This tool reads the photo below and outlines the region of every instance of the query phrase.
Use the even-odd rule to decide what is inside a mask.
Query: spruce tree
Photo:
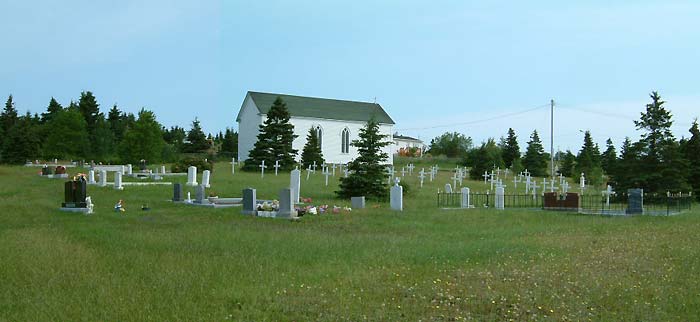
[[[574,171],[576,164],[576,156],[569,150],[567,150],[565,154],[563,156],[561,160],[561,164],[559,168],[559,173],[564,176],[569,177],[571,177],[575,170]]]
[[[358,149],[358,156],[347,165],[350,172],[347,178],[340,178],[340,189],[335,193],[341,198],[347,199],[354,196],[364,196],[369,199],[382,201],[388,198],[388,188],[386,168],[384,163],[388,158],[388,154],[381,149],[393,143],[385,140],[388,136],[384,135],[379,132],[379,125],[374,118],[371,118],[359,132],[359,139],[351,141],[351,145]]]
[[[700,131],[698,128],[698,123],[696,118],[689,130],[691,137],[686,141],[683,147],[683,151],[689,165],[687,173],[687,180],[693,190],[693,194],[700,200]]]
[[[63,108],[60,103],[59,103],[52,97],[47,108],[47,109],[46,113],[42,113],[41,120],[42,124],[48,122],[59,112],[63,110]]]
[[[529,171],[533,176],[538,177],[543,177],[547,176],[547,160],[544,153],[544,149],[541,141],[536,130],[530,135],[530,140],[527,147],[526,152],[522,160],[523,167]]]
[[[575,172],[571,175],[577,182],[583,172],[588,181],[593,184],[599,184],[601,181],[602,172],[600,152],[598,146],[593,141],[589,130],[584,133],[584,143],[576,159]]]
[[[306,139],[306,143],[302,150],[301,159],[301,163],[302,169],[307,169],[309,165],[318,164],[316,165],[321,165],[325,163],[319,143],[316,131],[312,128],[310,128]]]
[[[13,127],[17,124],[18,120],[18,115],[17,111],[14,106],[13,98],[10,94],[6,102],[5,107],[0,115],[0,134],[3,136],[0,136],[0,157],[0,161],[6,162],[5,157],[8,147],[12,142],[9,137],[9,135]]]
[[[249,158],[244,162],[243,170],[248,171],[260,171],[259,166],[264,159],[266,164],[271,166],[275,161],[279,161],[282,170],[291,170],[296,163],[295,158],[298,151],[292,148],[292,144],[297,135],[294,135],[294,126],[289,122],[290,115],[283,100],[279,97],[277,97],[267,114],[264,124],[260,125],[260,132],[257,137],[258,139],[253,148],[249,153]]]
[[[606,142],[606,149],[601,156],[601,166],[604,172],[609,176],[613,174],[615,170],[617,162],[617,153],[612,141],[609,137]]]
[[[124,119],[125,119],[126,115],[122,112],[121,112],[115,103],[109,111],[107,117],[107,121],[108,125],[114,136],[114,140],[117,145],[121,142],[127,129],[127,125]]]
[[[210,144],[207,138],[200,125],[200,122],[196,117],[192,124],[191,130],[187,134],[187,139],[183,147],[183,152],[188,153],[205,153],[210,148]]]
[[[640,168],[637,174],[640,183],[645,190],[651,192],[662,192],[681,189],[685,186],[685,174],[677,167],[685,163],[678,145],[670,129],[673,123],[671,113],[665,109],[664,104],[657,92],[652,92],[650,95],[652,102],[646,105],[646,110],[641,115],[640,120],[635,122],[637,129],[645,131],[640,141],[642,145],[642,154]]]
[[[20,164],[32,159],[39,155],[41,139],[40,140],[39,126],[36,121],[28,111],[27,114],[18,118],[16,122],[9,130],[7,137],[8,142],[12,142],[6,148],[4,156],[4,162],[15,164]]]
[[[618,161],[618,166],[612,177],[612,183],[616,188],[617,191],[625,191],[630,188],[642,188],[640,177],[638,173],[640,171],[641,157],[643,146],[640,142],[633,143],[628,136],[623,142],[621,147],[620,158]]]
[[[238,149],[238,133],[233,130],[227,127],[223,135],[221,142],[221,152],[230,157],[237,157]]]
[[[509,128],[507,137],[505,140],[504,145],[502,149],[502,158],[505,166],[509,168],[513,168],[513,162],[521,158],[520,149],[517,141],[517,137],[513,129]],[[518,170],[512,169],[515,171]]]

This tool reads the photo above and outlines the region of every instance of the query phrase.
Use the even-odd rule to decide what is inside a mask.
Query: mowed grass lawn
[[[17,321],[53,320],[70,321],[84,320],[117,321],[142,320],[201,321],[245,320],[249,321],[368,320],[406,321],[503,320],[700,321],[700,217],[696,209],[678,216],[614,218],[528,210],[438,210],[435,204],[435,192],[450,180],[447,170],[421,190],[415,177],[404,179],[410,183],[414,194],[406,196],[404,213],[392,212],[385,203],[369,203],[369,208],[345,214],[305,216],[300,222],[240,215],[240,208],[212,209],[170,203],[171,186],[127,187],[123,192],[89,185],[88,191],[97,207],[93,216],[59,212],[64,180],[37,177],[38,168],[0,167],[0,320]],[[274,198],[278,190],[288,183],[289,174],[267,173],[263,182],[258,175],[239,172],[231,176],[229,164],[219,163],[212,176],[212,190],[222,197],[238,197],[245,186],[257,187],[259,198]],[[332,199],[338,179],[325,188],[321,174],[308,180],[302,174],[302,196],[314,198],[314,203],[347,206],[349,202]],[[127,210],[123,215],[111,210],[118,199],[124,199]],[[476,190],[483,190],[482,182],[467,182]],[[141,204],[148,204],[153,210],[140,211]]]

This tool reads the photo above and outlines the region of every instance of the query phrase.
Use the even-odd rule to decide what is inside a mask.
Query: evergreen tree
[[[460,165],[471,167],[470,172],[470,177],[475,180],[480,180],[483,173],[491,171],[497,167],[503,168],[505,164],[502,158],[502,148],[498,146],[493,138],[489,138],[486,142],[483,142],[479,148],[470,150],[462,161]],[[519,158],[514,160],[516,166],[520,159]]]
[[[83,116],[86,122],[89,142],[96,142],[96,130],[98,119],[103,116],[100,113],[98,104],[95,97],[89,90],[85,92],[82,92],[78,103],[78,109]],[[87,147],[85,158],[94,158],[94,151],[95,145],[91,144]]]
[[[107,122],[109,127],[113,134],[115,144],[118,145],[122,140],[127,129],[127,124],[125,120],[126,116],[123,112],[121,112],[115,103],[109,111],[107,117]]]
[[[295,158],[298,151],[292,148],[292,144],[297,135],[294,135],[294,126],[289,123],[290,115],[283,100],[278,96],[267,114],[264,124],[260,126],[260,131],[253,149],[249,153],[249,159],[244,162],[243,170],[250,171],[258,171],[260,163],[264,160],[266,164],[271,165],[279,161],[282,170],[291,170],[295,164]]]
[[[344,177],[340,178],[340,190],[335,193],[341,198],[347,199],[354,196],[364,196],[369,199],[380,200],[386,200],[388,197],[387,173],[384,164],[388,158],[388,154],[381,149],[391,144],[391,141],[383,141],[389,136],[379,133],[379,125],[373,117],[367,123],[359,132],[359,139],[351,142],[352,146],[357,147],[358,151],[358,156],[347,165],[350,172],[347,178]]]
[[[687,159],[689,166],[687,173],[687,182],[691,185],[695,196],[700,199],[700,131],[698,128],[698,123],[696,118],[689,130],[691,137],[686,141],[683,147],[683,151],[686,159]]]
[[[201,128],[200,123],[196,117],[194,121],[193,121],[191,130],[187,133],[187,139],[183,147],[183,152],[188,153],[205,153],[210,148],[210,144],[207,139],[206,135]]]
[[[11,142],[5,151],[4,157],[4,161],[8,163],[19,164],[38,156],[40,152],[40,144],[41,142],[38,122],[28,111],[25,116],[19,117],[14,125],[9,130],[7,137],[8,142]]]
[[[5,156],[9,145],[13,143],[10,140],[9,135],[13,127],[17,124],[18,120],[18,115],[17,111],[14,106],[13,98],[10,94],[6,102],[5,107],[0,115],[0,160],[6,163]]]
[[[630,188],[639,188],[642,186],[640,177],[638,173],[640,171],[641,155],[643,148],[642,144],[640,142],[632,143],[628,136],[623,142],[621,149],[620,158],[618,161],[618,166],[612,177],[612,183],[618,191],[625,191]]]
[[[517,141],[517,137],[513,129],[509,127],[507,139],[505,139],[505,143],[502,149],[503,151],[502,155],[505,166],[511,168],[513,167],[513,162],[517,159],[521,159],[520,149]]]
[[[100,161],[109,161],[116,160],[115,149],[117,145],[113,131],[111,130],[109,122],[105,119],[103,114],[101,112],[99,117],[97,118],[97,122],[95,125],[95,133],[93,139],[90,143],[92,146],[92,154],[89,158]]]
[[[42,113],[41,122],[44,123],[48,122],[59,112],[63,110],[63,107],[52,97],[48,106],[47,109],[46,113]]]
[[[138,118],[134,124],[126,133],[121,146],[121,152],[122,162],[127,162],[136,163],[143,159],[149,162],[160,162],[164,144],[163,135],[161,131],[161,125],[157,122],[155,114],[151,111],[146,110],[142,108],[138,114]]]
[[[223,136],[221,144],[221,152],[225,155],[232,157],[237,157],[238,149],[238,133],[231,129],[227,128]]]
[[[45,125],[47,134],[43,146],[43,154],[45,158],[50,159],[54,158],[65,159],[76,159],[85,157],[85,151],[88,144],[88,136],[86,123],[82,115],[75,106],[56,113]]]
[[[599,184],[602,180],[602,172],[600,152],[598,146],[593,141],[589,130],[584,133],[584,143],[576,159],[575,172],[571,175],[577,182],[583,172],[587,180],[587,182],[594,184]]]
[[[617,162],[617,153],[612,141],[609,137],[606,142],[606,149],[603,153],[601,157],[601,166],[604,172],[609,175],[613,174],[615,170]]]
[[[548,160],[546,159],[543,146],[536,130],[530,135],[530,140],[527,147],[526,152],[522,160],[523,167],[527,169],[531,174],[532,176],[539,177],[543,177],[548,176],[547,171]]]
[[[302,151],[301,157],[302,169],[307,169],[309,165],[318,164],[316,165],[321,165],[325,163],[319,143],[317,133],[314,128],[310,128],[306,139],[306,143]]]
[[[652,92],[650,95],[652,102],[646,105],[646,111],[642,113],[639,121],[634,121],[637,129],[645,131],[640,142],[642,148],[641,161],[637,175],[642,188],[650,192],[664,192],[668,190],[677,191],[685,186],[685,175],[680,170],[673,167],[684,164],[678,144],[675,140],[670,129],[673,122],[671,113],[665,109],[664,104],[657,92]],[[671,185],[680,185],[675,188]]]
[[[163,136],[165,143],[172,146],[175,152],[179,153],[183,152],[186,137],[187,137],[186,131],[182,128],[178,126],[174,126],[169,129],[163,129]]]
[[[565,154],[562,156],[561,160],[561,164],[559,168],[559,173],[567,177],[572,177],[573,174],[575,170],[576,164],[576,156],[569,150],[567,150]]]

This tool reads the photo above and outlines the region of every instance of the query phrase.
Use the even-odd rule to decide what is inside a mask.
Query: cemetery
[[[5,210],[0,240],[5,245],[31,250],[35,257],[9,252],[13,248],[0,247],[0,257],[17,264],[53,268],[50,273],[28,270],[23,277],[39,281],[74,272],[72,291],[50,281],[45,287],[62,295],[48,300],[47,307],[54,308],[90,295],[102,303],[112,302],[114,297],[143,299],[156,293],[177,294],[183,292],[207,300],[184,303],[175,296],[151,310],[159,316],[190,317],[213,313],[224,318],[230,315],[247,319],[308,317],[307,313],[321,309],[333,319],[370,313],[390,319],[437,314],[536,319],[580,319],[592,314],[598,318],[639,317],[641,313],[622,307],[610,310],[613,303],[646,299],[652,293],[657,305],[694,296],[690,288],[667,288],[670,281],[698,284],[682,277],[696,272],[698,255],[689,238],[700,225],[696,210],[687,194],[650,195],[640,191],[614,192],[611,188],[585,185],[585,191],[565,178],[553,180],[494,169],[477,180],[469,179],[468,170],[448,161],[398,158],[387,170],[390,198],[381,202],[369,196],[357,196],[347,200],[335,197],[340,178],[349,175],[342,165],[318,165],[305,170],[277,171],[261,167],[259,172],[242,172],[238,163],[216,162],[213,171],[189,168],[186,174],[157,178],[128,175],[128,167],[69,167],[63,180],[42,180],[33,167],[2,167],[2,194],[18,196],[0,200]],[[168,281],[195,270],[203,277],[197,279],[208,289],[230,295],[211,298],[206,289]],[[5,271],[0,277],[5,294],[28,295],[17,288],[19,275]],[[53,312],[66,319],[95,312],[95,306],[77,306]],[[143,289],[138,281],[159,276],[165,277],[152,291]],[[104,279],[106,275],[125,270],[134,265],[145,267],[115,280]],[[664,320],[676,312],[644,310],[642,314]],[[91,288],[92,283],[109,283],[109,294]],[[50,227],[41,225],[20,229],[27,221],[53,223]],[[30,190],[8,183],[18,177]],[[145,169],[162,174],[161,164],[154,164]],[[330,302],[345,301],[352,309],[348,311]],[[227,302],[231,295],[238,300],[232,309]],[[634,261],[639,255],[649,259],[643,264]],[[107,314],[116,318],[124,315],[117,310]],[[109,258],[91,252],[85,246],[106,254]],[[664,245],[672,245],[675,255],[666,251]],[[622,267],[639,272],[630,276]],[[34,200],[30,206],[18,198]],[[600,264],[612,268],[600,272]],[[314,309],[298,311],[299,305]],[[664,238],[664,244],[652,242]]]

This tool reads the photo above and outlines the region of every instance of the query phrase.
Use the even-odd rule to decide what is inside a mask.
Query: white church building
[[[266,119],[266,115],[276,98],[280,97],[284,102],[290,114],[290,122],[294,127],[294,134],[298,136],[293,142],[293,148],[298,150],[297,161],[301,160],[301,153],[305,144],[309,129],[315,129],[318,135],[322,153],[327,163],[346,163],[357,157],[357,149],[349,144],[354,140],[359,139],[359,130],[365,126],[367,121],[373,117],[379,124],[380,133],[386,135],[386,141],[392,142],[392,128],[395,123],[379,104],[373,103],[330,99],[248,91],[236,119],[239,128],[238,147],[238,161],[246,160],[257,139],[259,127]],[[383,149],[389,156],[386,163],[393,163],[393,148],[390,144]]]

